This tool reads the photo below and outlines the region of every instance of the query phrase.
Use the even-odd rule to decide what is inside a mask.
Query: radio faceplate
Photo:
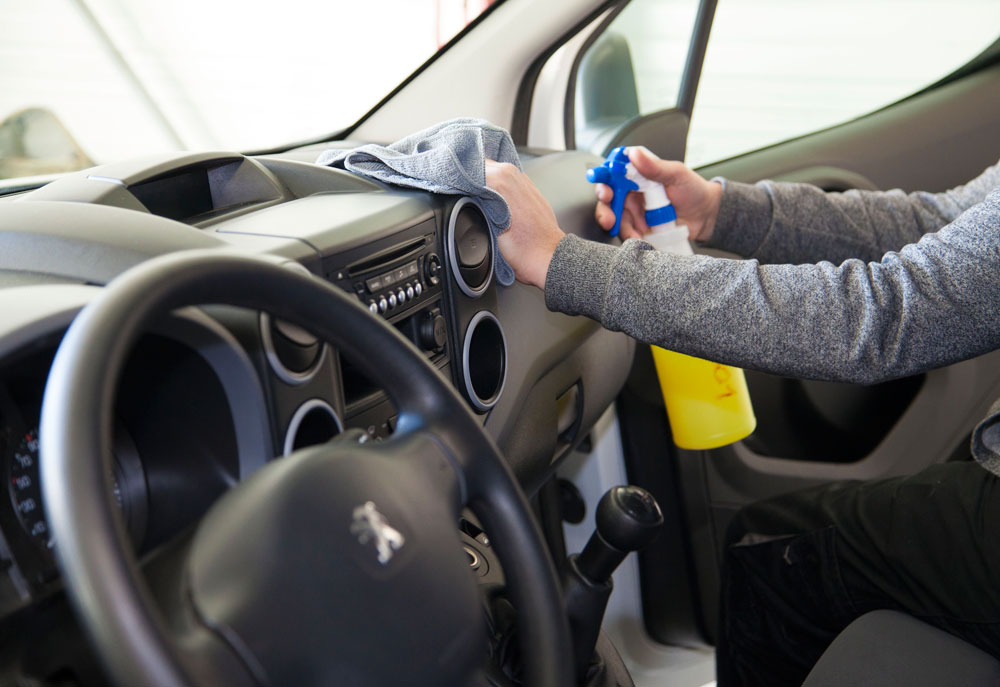
[[[347,292],[352,293],[375,315],[387,320],[424,353],[434,366],[447,372],[450,359],[451,338],[443,304],[444,268],[434,219],[429,219],[374,242],[324,258],[323,273],[328,280]],[[341,358],[340,364],[345,404],[345,423],[350,427],[361,427],[377,438],[391,433],[390,417],[394,412],[385,394],[364,377],[352,362]]]
[[[370,311],[394,323],[425,305],[439,299],[442,291],[442,264],[437,245],[434,220],[432,219],[369,245],[324,259],[324,272],[327,279],[347,291],[355,294]]]

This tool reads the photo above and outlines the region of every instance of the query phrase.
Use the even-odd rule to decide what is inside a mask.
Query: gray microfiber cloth
[[[326,150],[317,159],[318,164],[339,167],[356,174],[394,185],[425,190],[436,193],[470,196],[477,199],[485,212],[494,238],[495,273],[498,282],[506,286],[513,283],[515,274],[496,246],[496,237],[510,226],[511,211],[502,196],[485,185],[485,159],[516,165],[520,170],[520,160],[508,131],[483,120],[468,118],[460,118],[447,121],[410,135],[387,146],[369,144],[350,150]]]

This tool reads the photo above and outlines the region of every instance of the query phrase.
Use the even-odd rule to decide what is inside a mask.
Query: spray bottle
[[[652,353],[675,443],[684,449],[710,449],[729,444],[744,438],[754,430],[756,423],[743,370],[651,346]],[[645,203],[645,220],[652,231],[643,238],[657,250],[684,255],[692,255],[687,226],[677,225],[675,211],[662,184],[648,180],[636,171],[628,158],[624,147],[619,147],[610,152],[604,164],[587,171],[588,182],[607,184],[613,191],[612,208],[617,219],[610,236],[618,236],[626,195],[631,191],[642,191]]]

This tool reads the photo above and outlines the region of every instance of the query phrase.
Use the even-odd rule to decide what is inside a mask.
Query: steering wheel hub
[[[191,596],[198,615],[242,654],[251,653],[270,684],[437,685],[463,684],[484,659],[483,620],[475,585],[455,528],[457,498],[449,498],[427,479],[423,464],[437,463],[441,469],[430,474],[453,475],[445,457],[430,442],[409,440],[385,451],[336,442],[295,454],[258,471],[244,486],[225,495],[199,526],[188,561]]]

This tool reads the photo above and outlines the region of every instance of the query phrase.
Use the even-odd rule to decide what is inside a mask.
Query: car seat
[[[881,610],[863,615],[846,628],[827,649],[805,680],[803,687],[939,687],[945,685],[960,685],[964,687],[984,687],[1000,685],[1000,661],[961,639],[905,614],[893,611]]]

